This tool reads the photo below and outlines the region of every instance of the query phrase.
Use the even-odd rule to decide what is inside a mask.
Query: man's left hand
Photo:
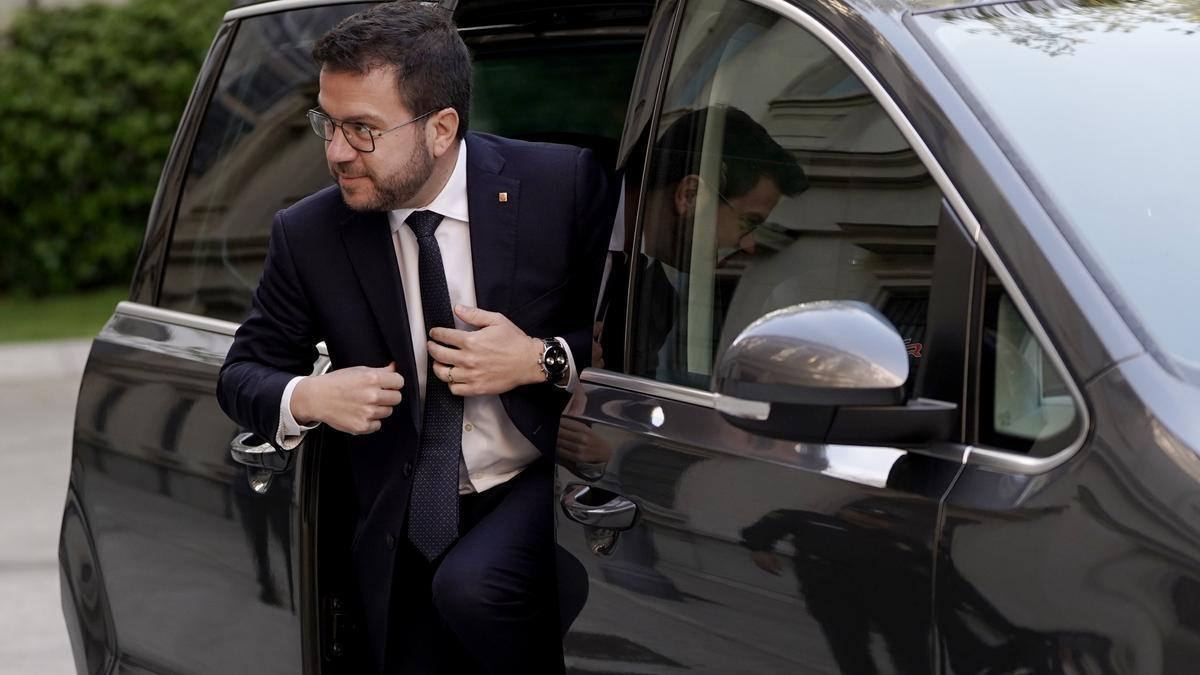
[[[544,382],[545,378],[538,363],[542,353],[542,342],[526,334],[506,317],[498,313],[457,304],[454,309],[456,316],[464,322],[479,329],[472,331],[444,328],[434,328],[429,331],[428,353],[435,362],[432,373],[439,379],[448,383],[453,394],[460,396],[475,396],[501,394],[522,385]]]

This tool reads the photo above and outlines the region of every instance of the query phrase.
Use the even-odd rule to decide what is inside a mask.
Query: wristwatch
[[[566,351],[556,338],[541,338],[543,350],[539,358],[538,364],[541,369],[547,383],[558,384],[564,379],[564,375],[568,370],[568,356]]]

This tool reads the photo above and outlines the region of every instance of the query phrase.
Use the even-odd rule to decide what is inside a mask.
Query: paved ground
[[[54,675],[75,673],[60,604],[57,562],[57,538],[68,474],[75,397],[90,340],[18,345],[0,345],[0,465],[0,675]]]

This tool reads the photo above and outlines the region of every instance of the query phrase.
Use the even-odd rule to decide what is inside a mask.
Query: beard
[[[363,212],[373,212],[388,211],[403,208],[421,189],[427,183],[433,172],[435,160],[429,151],[423,134],[417,134],[417,146],[398,170],[386,175],[379,175],[367,170],[363,174],[368,185],[349,188],[339,183],[344,202],[353,210]],[[329,168],[336,179],[342,173],[335,167]]]

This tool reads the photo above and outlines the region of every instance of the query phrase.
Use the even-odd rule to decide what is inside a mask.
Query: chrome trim
[[[584,28],[578,27],[565,29],[551,30],[535,29],[528,24],[501,24],[461,27],[457,30],[465,37],[472,37],[479,44],[538,38],[554,39],[588,37],[610,37],[639,38],[645,35],[647,29],[635,25],[592,28]],[[474,38],[473,33],[483,33],[483,38]],[[517,29],[517,32],[500,32],[498,31]],[[487,34],[494,31],[494,35]]]
[[[323,6],[363,2],[369,0],[275,0],[230,10],[225,13],[223,20],[227,22],[251,17],[309,7]]]
[[[665,383],[606,370],[587,368],[580,374],[580,381],[585,383],[606,386],[674,401],[714,409],[716,408],[714,393],[677,385]]]
[[[1017,473],[1028,474],[1044,473],[1058,467],[1069,459],[1083,447],[1091,427],[1090,413],[1081,392],[1067,369],[1061,357],[1053,347],[1048,335],[1036,318],[1027,300],[1018,290],[1015,282],[1008,270],[999,263],[999,257],[986,237],[981,236],[978,241],[979,248],[1008,294],[1010,299],[1043,349],[1044,355],[1057,370],[1076,404],[1076,411],[1079,416],[1079,436],[1059,452],[1048,456],[1035,458],[1003,450],[972,446],[968,455],[968,464]]]
[[[767,402],[747,400],[730,396],[718,394],[714,394],[714,404],[717,411],[730,416],[757,421],[764,421],[770,418],[771,404]]]
[[[499,30],[504,29],[520,28],[524,26],[524,24],[518,24],[510,23],[506,24],[499,24],[465,27],[459,28],[459,34],[483,31]]]
[[[613,494],[611,499],[603,504],[594,506],[585,505],[581,500],[585,499],[594,488],[585,484],[574,484],[565,489],[560,500],[568,518],[581,524],[618,531],[626,530],[632,527],[636,519],[638,509],[635,503],[620,494]]]
[[[967,447],[967,454],[964,464],[990,468],[1012,473],[1033,474],[1043,473],[1062,464],[1070,455],[1059,458],[1068,451],[1065,450],[1047,457],[1038,458],[1015,454],[1009,451],[994,449],[973,445]]]
[[[238,328],[238,324],[231,322],[165,309],[128,301],[120,301],[115,310],[116,314],[205,331],[225,335],[232,337]]]
[[[267,493],[273,482],[274,473],[270,471],[251,469],[247,471],[247,480],[252,490],[257,494],[263,495]]]
[[[235,437],[231,442],[231,449],[235,454],[246,455],[254,458],[261,464],[263,455],[274,454],[278,452],[268,441],[257,445],[250,445],[245,442],[257,436],[252,432],[243,432]]]
[[[592,37],[644,37],[646,33],[646,28],[635,26],[612,26],[606,27],[586,29],[582,28],[540,32],[537,36],[548,38],[573,37],[583,36]]]
[[[173,325],[233,337],[240,325],[232,322],[166,309],[129,301],[120,301],[116,307],[113,314]],[[321,356],[328,358],[328,352],[326,344],[322,341],[315,346]],[[328,364],[324,364],[324,368],[328,369]]]

